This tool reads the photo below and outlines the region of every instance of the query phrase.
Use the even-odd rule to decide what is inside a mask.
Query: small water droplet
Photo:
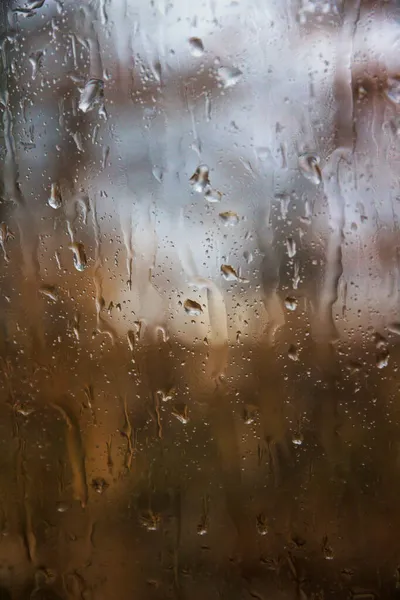
[[[291,360],[296,361],[300,360],[299,359],[297,347],[294,345],[290,345],[288,351],[288,356]]]
[[[61,191],[60,187],[58,183],[52,183],[51,185],[51,189],[50,196],[48,200],[48,203],[51,208],[55,209],[59,209],[62,205],[62,198]]]
[[[189,299],[187,299],[184,304],[184,309],[187,314],[191,316],[196,316],[200,315],[203,311],[201,305],[197,302],[193,300]]]
[[[239,217],[236,212],[231,211],[227,211],[219,214],[220,219],[221,219],[225,226],[233,226],[237,225],[239,221]]]
[[[198,193],[205,193],[210,191],[209,169],[207,165],[200,165],[196,170],[194,174],[191,176],[190,181],[194,191]]]
[[[97,105],[103,103],[104,95],[104,84],[103,80],[96,78],[90,78],[86,83],[84,87],[81,91],[80,100],[78,105],[80,110],[85,113],[93,109]]]
[[[316,185],[319,185],[322,181],[322,175],[320,167],[320,160],[318,156],[308,153],[306,153],[299,156],[298,163],[300,169],[303,173],[304,177]]]
[[[223,67],[218,68],[218,76],[224,88],[230,88],[236,85],[240,80],[243,74],[238,68],[232,67]]]
[[[81,272],[85,269],[87,262],[84,246],[82,243],[74,242],[68,247],[73,253],[73,259],[74,265],[77,270]]]
[[[288,297],[285,298],[285,306],[287,309],[291,311],[295,311],[298,305],[298,302],[296,298],[288,296]]]
[[[193,57],[201,57],[204,53],[204,47],[203,43],[201,39],[197,37],[190,37],[189,42],[190,52]]]

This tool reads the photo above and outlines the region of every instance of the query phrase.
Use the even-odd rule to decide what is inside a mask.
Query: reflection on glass
[[[0,7],[0,111],[1,115],[0,216],[0,532],[0,598],[142,599],[297,598],[301,600],[397,598],[400,584],[398,485],[400,470],[400,304],[399,103],[399,9],[394,1],[328,0],[153,0],[2,0]]]

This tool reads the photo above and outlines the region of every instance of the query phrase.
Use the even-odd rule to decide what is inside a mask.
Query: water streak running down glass
[[[0,598],[191,600],[274,600],[372,599],[400,597],[399,502],[400,482],[400,8],[394,0],[0,0]]]

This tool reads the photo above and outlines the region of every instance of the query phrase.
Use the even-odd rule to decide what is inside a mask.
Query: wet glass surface
[[[400,268],[399,199],[400,132],[399,9],[392,0],[153,0],[0,0],[0,599],[217,599],[300,600],[397,598],[400,594],[399,513],[400,437]]]

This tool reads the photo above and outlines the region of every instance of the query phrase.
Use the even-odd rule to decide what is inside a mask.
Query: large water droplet
[[[389,353],[387,349],[383,350],[377,354],[376,361],[376,365],[378,369],[382,369],[388,366],[389,360]]]
[[[298,163],[300,169],[306,179],[307,179],[316,185],[320,184],[322,180],[322,175],[321,170],[319,165],[320,161],[319,157],[310,153],[306,153],[299,156]]]
[[[221,266],[221,273],[225,280],[228,281],[238,281],[240,278],[236,271],[231,265],[224,264],[222,265]]]
[[[204,53],[204,48],[203,43],[201,39],[197,37],[191,37],[189,40],[190,52],[193,57],[201,57]]]
[[[210,190],[209,169],[207,165],[200,165],[196,170],[194,174],[191,176],[190,181],[194,191],[198,193],[205,193]]]
[[[191,316],[196,316],[200,315],[203,311],[201,305],[197,302],[193,300],[189,299],[187,299],[184,304],[184,308],[186,313]]]
[[[288,297],[285,298],[285,306],[288,310],[293,311],[295,311],[297,307],[298,303],[296,298],[288,296]]]
[[[400,103],[400,79],[396,78],[389,78],[388,81],[388,87],[386,91],[386,95],[393,103],[398,104]]]
[[[288,356],[291,360],[296,361],[300,360],[299,359],[298,351],[296,346],[294,345],[290,345],[288,351]]]
[[[238,68],[232,67],[220,67],[218,70],[218,76],[224,88],[230,88],[236,85],[240,80],[242,76],[242,72]]]
[[[213,189],[210,189],[205,192],[205,198],[208,202],[213,203],[217,203],[221,201],[222,196],[221,192],[218,191]]]
[[[27,0],[25,3],[26,8],[30,10],[34,10],[42,7],[44,4],[46,0]]]
[[[73,253],[73,259],[74,265],[77,270],[81,272],[85,269],[87,262],[85,251],[83,244],[75,242],[68,247]]]
[[[259,535],[263,536],[267,535],[268,531],[268,525],[267,520],[264,514],[262,514],[262,513],[258,515],[256,519],[256,523],[257,531]]]
[[[172,415],[183,424],[187,424],[189,422],[188,409],[187,405],[182,403],[183,404],[175,405],[175,406],[171,412]]]
[[[58,297],[55,286],[49,285],[42,285],[39,290],[40,294],[48,298],[54,302],[58,302]]]
[[[84,87],[81,91],[81,94],[79,102],[79,109],[85,113],[93,109],[97,105],[103,103],[104,95],[104,84],[103,80],[96,78],[90,78],[86,83]]]
[[[221,219],[225,226],[234,226],[238,224],[239,220],[239,216],[235,212],[231,211],[227,211],[219,214],[220,219]]]
[[[296,244],[295,240],[291,237],[290,237],[286,239],[286,244],[288,256],[290,258],[294,258],[294,257],[296,254]]]
[[[51,208],[55,209],[59,209],[62,205],[62,198],[61,191],[60,187],[58,183],[52,183],[51,185],[51,189],[50,196],[48,200],[48,203]]]
[[[93,489],[96,493],[101,494],[105,492],[109,486],[109,485],[105,480],[104,478],[100,477],[99,477],[92,480],[92,484],[91,485]]]
[[[38,51],[30,55],[29,60],[30,63],[32,67],[32,76],[31,76],[33,80],[36,79],[37,75],[40,70],[42,66],[43,58],[44,54],[43,51]]]

